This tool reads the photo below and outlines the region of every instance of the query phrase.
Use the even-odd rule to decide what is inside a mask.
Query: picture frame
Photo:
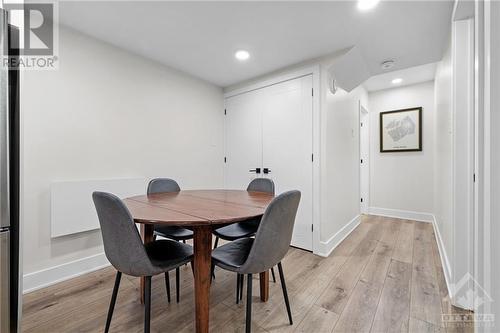
[[[381,112],[379,117],[380,133],[380,153],[403,152],[413,152],[422,151],[422,107],[415,107],[403,109]]]

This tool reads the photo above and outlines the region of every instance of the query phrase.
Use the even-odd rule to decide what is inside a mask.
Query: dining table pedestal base
[[[267,302],[269,298],[269,271],[266,271],[259,274],[260,280],[260,298],[262,302]]]
[[[210,295],[211,273],[211,262],[212,240],[212,230],[211,226],[193,227],[194,235],[193,241],[194,249],[194,279],[195,301],[195,309],[196,333],[208,333],[209,323],[209,309]]]

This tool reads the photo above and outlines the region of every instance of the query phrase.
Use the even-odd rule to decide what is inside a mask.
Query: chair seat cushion
[[[253,238],[242,238],[218,247],[212,251],[212,257],[214,264],[225,269],[238,272],[239,269],[246,261],[253,244],[254,240]]]
[[[171,240],[158,240],[146,244],[145,247],[147,253],[153,266],[157,267],[162,272],[177,268],[182,265],[191,261],[193,257],[193,248],[189,245]]]
[[[192,239],[193,237],[193,231],[182,227],[174,226],[155,226],[154,230],[155,234],[159,236],[176,240],[183,240]]]
[[[222,239],[231,241],[236,240],[242,238],[247,238],[255,235],[259,227],[260,217],[247,221],[231,224],[217,229],[213,231],[213,234]]]

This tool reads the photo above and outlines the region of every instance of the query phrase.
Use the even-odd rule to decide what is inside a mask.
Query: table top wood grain
[[[272,200],[274,196],[266,193],[237,190],[187,190],[173,193],[163,193],[135,196],[123,200],[132,216],[137,223],[170,225],[175,226],[189,226],[220,225],[232,223],[263,215],[265,209]]]

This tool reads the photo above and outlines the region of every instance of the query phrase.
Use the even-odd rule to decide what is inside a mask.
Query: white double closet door
[[[226,154],[225,175],[225,184],[228,189],[244,189],[252,179],[259,177],[271,178],[276,183],[276,195],[292,189],[300,190],[302,195],[292,237],[292,245],[312,251],[312,228],[313,220],[312,189],[313,165],[312,161],[313,143],[313,123],[312,74],[226,98],[225,145]]]

